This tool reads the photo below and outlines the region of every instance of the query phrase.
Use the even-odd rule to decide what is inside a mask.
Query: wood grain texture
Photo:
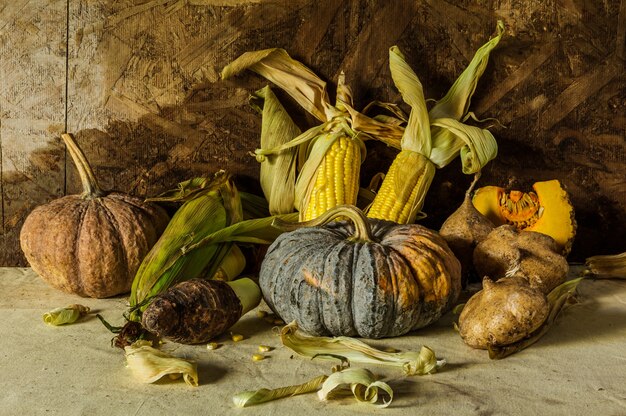
[[[24,264],[24,260],[17,240],[23,219],[33,207],[62,195],[64,190],[64,169],[65,159],[64,148],[56,137],[64,129],[65,107],[66,1],[31,2],[27,1],[6,2],[0,13],[0,180],[2,219],[0,230],[0,265]]]
[[[0,233],[0,265],[24,265],[16,238],[24,218],[33,207],[66,192],[78,192],[79,180],[71,165],[65,166],[64,150],[57,138],[67,123],[92,164],[102,186],[142,196],[154,194],[190,177],[225,168],[251,184],[258,178],[258,165],[247,154],[257,146],[261,119],[248,105],[248,94],[266,84],[260,77],[249,73],[224,82],[218,78],[221,68],[244,51],[282,46],[327,81],[332,95],[337,76],[342,69],[355,93],[357,109],[374,99],[402,103],[387,68],[388,48],[397,43],[424,85],[426,98],[440,99],[477,50],[494,32],[497,19],[505,22],[506,32],[476,90],[472,108],[480,118],[495,117],[506,127],[492,126],[500,147],[498,158],[486,168],[480,184],[515,184],[523,188],[538,180],[560,178],[570,193],[577,212],[580,233],[571,253],[575,260],[593,254],[626,251],[626,91],[624,60],[626,36],[626,0],[550,0],[545,2],[446,0],[395,1],[231,0],[73,0],[37,2],[18,0],[0,7],[0,185],[3,218]],[[458,161],[438,172],[426,201],[427,225],[436,229],[457,206],[470,179],[461,174]],[[377,172],[386,170],[396,152],[380,144],[368,143],[368,156],[362,168],[363,185]],[[292,101],[284,102],[303,129],[312,122]],[[65,86],[69,96],[65,113]]]

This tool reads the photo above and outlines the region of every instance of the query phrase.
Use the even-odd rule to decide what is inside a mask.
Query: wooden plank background
[[[359,107],[374,99],[401,102],[388,73],[387,51],[391,45],[399,45],[425,86],[426,97],[439,98],[471,59],[473,52],[493,34],[497,19],[505,20],[506,34],[493,56],[471,106],[479,117],[495,117],[505,126],[492,129],[500,144],[499,158],[488,166],[481,183],[530,185],[533,181],[560,178],[568,188],[576,208],[579,230],[571,259],[579,260],[592,254],[626,251],[626,81],[624,77],[626,26],[626,0],[473,1],[295,0],[48,0],[44,1],[4,0],[0,2],[0,265],[26,265],[19,248],[19,230],[26,215],[38,205],[65,194],[79,192],[80,182],[59,141],[59,132],[73,131],[93,166],[102,186],[141,195],[155,194],[187,178],[225,168],[251,183],[258,177],[258,165],[246,154],[257,146],[260,118],[247,106],[248,94],[265,83],[256,76],[244,76],[224,83],[218,79],[221,68],[244,51],[272,47],[283,47],[333,85],[340,70],[345,71]],[[456,162],[438,172],[426,203],[427,225],[435,228],[457,207],[469,182]],[[368,158],[363,166],[362,183],[387,166],[396,152],[382,145],[368,144]],[[307,117],[297,118],[304,126]]]

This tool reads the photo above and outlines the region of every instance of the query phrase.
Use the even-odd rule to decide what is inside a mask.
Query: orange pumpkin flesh
[[[561,252],[565,255],[569,252],[575,236],[576,226],[574,211],[567,194],[558,180],[551,180],[533,184],[533,191],[527,193],[516,190],[507,191],[497,186],[488,186],[480,188],[476,191],[472,201],[476,209],[496,225],[511,224],[521,231],[533,231],[548,235],[555,240]]]

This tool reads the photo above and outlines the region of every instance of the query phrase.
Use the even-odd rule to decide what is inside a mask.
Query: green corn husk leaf
[[[216,185],[215,181],[212,181],[211,178],[205,177],[196,177],[178,184],[176,188],[169,190],[154,197],[146,198],[146,201],[153,202],[184,202],[193,198],[198,193],[208,189],[212,186]]]
[[[291,222],[297,221],[298,217],[298,213],[292,213],[241,221],[210,234],[196,242],[185,245],[181,248],[181,254],[185,255],[203,247],[225,242],[233,242],[263,244],[270,244],[283,232],[272,225],[276,218]]]
[[[222,79],[227,79],[245,70],[250,70],[257,73],[278,86],[290,95],[300,106],[323,123],[329,119],[327,112],[332,110],[327,94],[325,82],[303,64],[291,58],[284,49],[274,48],[245,53],[225,67],[221,74]]]
[[[554,323],[568,301],[574,294],[578,284],[582,281],[583,277],[567,281],[553,289],[547,296],[548,301],[550,308],[548,316],[546,320],[540,327],[527,337],[514,343],[507,345],[495,347],[489,347],[488,351],[490,359],[501,359],[520,351],[534,344],[545,335]]]
[[[343,357],[350,362],[368,364],[372,364],[400,368],[408,375],[422,375],[434,373],[445,364],[445,360],[437,360],[435,354],[430,348],[423,346],[419,352],[412,351],[392,353],[382,351],[372,347],[356,339],[348,337],[314,337],[301,334],[296,323],[292,322],[281,329],[281,340],[284,345],[302,356],[313,358],[318,356],[323,359],[331,359],[338,356]]]
[[[321,375],[305,383],[298,385],[282,387],[274,389],[268,389],[264,388],[254,391],[243,391],[233,396],[233,402],[238,408],[247,407],[279,399],[312,392],[318,391],[327,378],[327,375]]]
[[[593,275],[594,278],[613,278],[626,279],[626,252],[613,255],[599,255],[588,257],[585,262],[586,269],[585,272],[586,275]]]
[[[430,112],[431,119],[444,118],[452,118],[458,120],[462,119],[468,112],[472,96],[475,91],[477,84],[485,69],[488,63],[490,53],[498,44],[504,32],[504,25],[502,21],[497,21],[497,35],[491,39],[477,50],[473,58],[467,67],[455,81],[450,89],[444,97],[437,102]]]
[[[294,198],[298,149],[294,147],[274,154],[257,156],[257,161],[261,162],[260,173],[260,183],[265,196],[269,204],[269,210],[272,215],[289,213],[294,211]],[[295,124],[284,108],[268,86],[255,93],[253,102],[258,108],[262,114],[261,141],[261,149],[271,149],[283,145],[301,134],[300,130]]]
[[[407,63],[403,55],[397,46],[394,46],[389,49],[389,65],[393,81],[396,87],[399,91],[403,99],[411,108],[408,121],[400,145],[403,150],[410,150],[421,154],[427,157],[430,157],[432,146],[429,117],[427,108],[423,92],[423,87],[417,76]]]
[[[225,281],[232,281],[242,273],[246,265],[246,258],[238,245],[232,244],[229,250],[219,264],[216,273],[210,278]]]
[[[43,314],[43,320],[47,325],[56,326],[71,324],[77,321],[90,312],[90,308],[79,304],[73,304],[68,306],[56,308]]]
[[[363,403],[371,404],[380,407],[386,407],[390,405],[393,399],[393,391],[387,383],[377,380],[373,373],[367,369],[357,368],[349,368],[344,370],[336,372],[330,375],[323,384],[321,389],[318,392],[318,398],[325,401],[329,399],[332,394],[343,387],[348,386],[357,401]],[[388,395],[389,399],[379,403],[380,389]]]
[[[243,212],[243,219],[245,220],[257,218],[261,218],[270,216],[269,210],[269,206],[267,200],[263,197],[253,194],[245,192],[240,191],[239,194],[241,201]]]
[[[196,363],[180,358],[175,357],[167,353],[151,347],[149,341],[138,341],[124,348],[128,367],[132,372],[135,378],[144,383],[153,383],[165,376],[175,379],[182,376],[186,384],[194,387],[198,387],[198,376]]]
[[[231,247],[210,246],[186,256],[181,255],[181,248],[199,241],[206,236],[242,219],[241,205],[236,189],[226,174],[219,172],[214,179],[215,183],[185,202],[174,215],[160,238],[143,260],[131,286],[130,304],[131,308],[141,305],[145,309],[145,301],[181,281],[199,276],[209,264],[213,264],[213,270],[206,271],[210,277],[215,273],[221,259]],[[135,313],[134,319],[139,319]],[[217,185],[217,190],[212,189]]]
[[[432,120],[432,125],[443,129],[448,132],[449,136],[441,134],[437,136],[431,156],[431,161],[439,167],[443,167],[449,163],[460,153],[463,173],[468,174],[473,174],[480,171],[488,162],[496,157],[498,148],[496,140],[488,130],[477,127],[464,124],[459,121],[449,118]],[[445,137],[453,137],[452,141],[447,140],[445,144],[440,143],[439,140]]]

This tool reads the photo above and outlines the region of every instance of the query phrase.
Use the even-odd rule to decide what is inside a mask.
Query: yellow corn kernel
[[[238,342],[243,340],[244,338],[244,336],[240,334],[231,334],[231,338],[233,342]]]
[[[435,173],[434,164],[421,154],[407,150],[402,150],[394,160],[368,212],[368,217],[392,221],[403,224],[413,222],[417,213],[421,210],[427,192]]]
[[[211,342],[207,344],[207,349],[210,350],[215,350],[219,348],[220,346],[221,345],[216,342]]]
[[[272,350],[272,347],[265,345],[259,345],[258,348],[259,352],[264,353],[264,352],[268,352]]]
[[[262,354],[253,354],[252,356],[252,360],[255,361],[260,361],[265,359],[265,356]]]
[[[316,173],[314,184],[309,194],[302,221],[313,219],[335,206],[345,204],[355,204],[358,192],[359,180],[359,173],[361,161],[360,156],[360,148],[357,140],[347,136],[341,136],[331,145],[321,162]]]

